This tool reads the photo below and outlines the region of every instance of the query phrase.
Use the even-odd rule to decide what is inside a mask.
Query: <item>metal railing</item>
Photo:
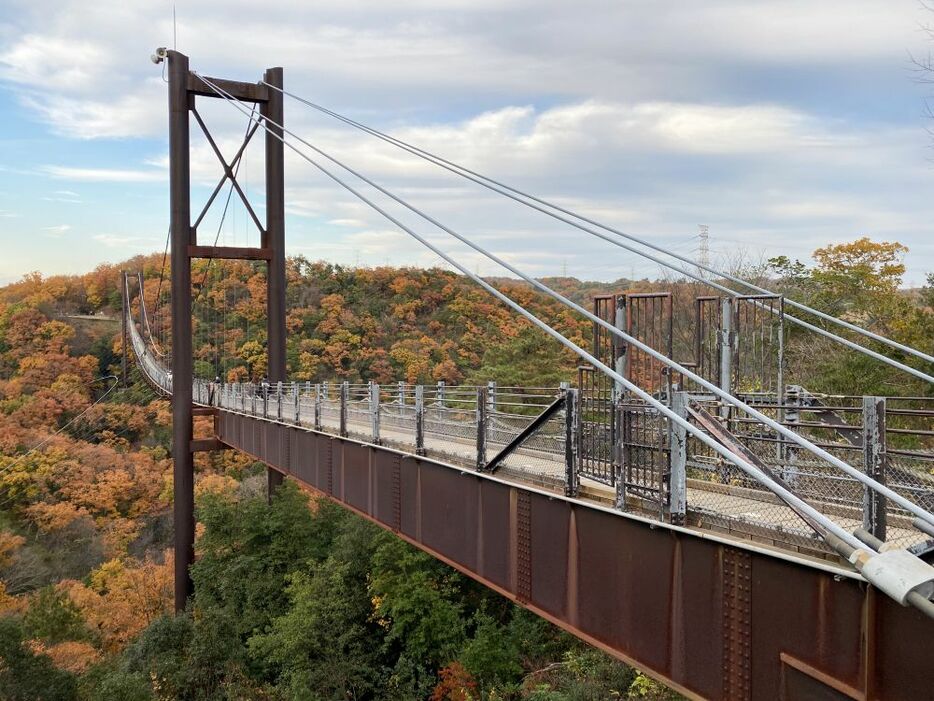
[[[712,528],[816,554],[830,552],[817,535],[791,508],[750,477],[675,426],[652,407],[598,383],[591,387],[583,380],[581,389],[501,387],[495,385],[429,385],[334,382],[218,383],[196,379],[192,391],[196,403],[392,447],[481,470],[535,422],[556,400],[565,397],[567,402],[495,465],[497,470],[564,490],[569,495],[585,493],[663,520]],[[925,427],[933,413],[913,397],[865,404],[861,398],[819,398],[805,395],[799,387],[782,394],[744,394],[745,401],[850,462],[864,461],[868,473],[925,508],[934,508],[933,431]],[[860,527],[898,547],[915,547],[926,538],[912,526],[910,514],[882,499],[861,483],[782,438],[770,428],[704,394],[673,391],[670,400],[682,407],[685,417],[713,416],[728,436],[817,510],[851,530]],[[129,340],[146,377],[162,391],[171,394],[172,374],[148,347],[134,323],[129,323]]]

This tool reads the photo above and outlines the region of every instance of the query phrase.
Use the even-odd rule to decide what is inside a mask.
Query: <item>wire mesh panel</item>
[[[603,373],[590,366],[578,367],[578,385],[581,395],[581,409],[579,419],[580,457],[580,474],[603,483],[613,485],[616,479],[615,443],[616,425],[613,402],[616,394],[613,380]],[[606,329],[595,323],[593,327],[593,355],[604,364],[615,368],[624,346]],[[625,298],[614,295],[603,295],[594,297],[593,311],[595,316],[610,324],[617,325],[617,312],[620,306],[625,304]]]
[[[533,388],[497,387],[494,394],[488,395],[490,402],[486,419],[487,457],[491,460],[538,421],[539,417],[561,397],[561,391],[553,388]],[[563,484],[565,477],[565,452],[566,438],[565,409],[561,409],[524,438],[518,446],[499,463],[498,469],[504,468],[546,484]]]
[[[333,433],[337,433],[340,427],[341,413],[340,383],[330,383],[326,382],[321,385],[320,410],[320,416],[323,429]]]
[[[385,442],[401,446],[414,446],[416,438],[416,403],[415,399],[416,391],[415,385],[404,383],[380,386],[379,421],[381,439]]]

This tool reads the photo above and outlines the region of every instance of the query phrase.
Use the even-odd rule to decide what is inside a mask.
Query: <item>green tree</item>
[[[25,635],[31,639],[37,639],[49,644],[54,644],[67,640],[82,640],[88,637],[88,631],[81,613],[77,607],[65,593],[50,585],[42,588],[32,599],[28,608],[24,615],[22,624]]]
[[[250,654],[264,666],[271,668],[279,686],[293,699],[356,699],[369,698],[381,687],[382,671],[378,651],[382,630],[372,622],[370,602],[366,594],[366,583],[349,563],[330,557],[313,568],[312,574],[298,573],[291,575],[287,590],[291,604],[287,613],[274,621],[267,634],[253,636],[249,642]]]
[[[288,605],[287,576],[300,568],[316,553],[327,547],[327,533],[315,529],[316,519],[308,507],[308,498],[294,484],[285,483],[268,506],[262,497],[235,499],[210,493],[203,496],[198,506],[198,517],[206,529],[199,543],[200,557],[191,570],[197,594],[195,604],[197,611],[221,611],[236,623],[238,632],[244,639],[254,632],[261,632],[276,618],[284,614]]]
[[[482,611],[478,611],[473,617],[474,634],[464,647],[459,657],[460,661],[478,683],[480,690],[485,691],[500,687],[511,687],[522,677],[523,669],[520,660],[520,649],[515,638],[510,633],[509,628],[501,625],[492,617]]]
[[[392,681],[397,689],[421,698],[426,697],[437,681],[436,672],[456,656],[466,639],[461,577],[451,569],[390,534],[382,533],[373,557],[370,588],[375,604],[375,614],[387,629],[386,646],[396,658]]]
[[[11,616],[2,616],[0,620],[0,697],[6,701],[71,701],[76,695],[76,682],[73,675],[55,668],[48,656],[34,653],[26,644],[27,638],[20,622]]]

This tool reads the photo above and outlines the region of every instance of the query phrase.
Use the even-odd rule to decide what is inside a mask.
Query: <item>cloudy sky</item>
[[[178,1],[177,48],[190,56],[192,68],[207,75],[257,81],[266,66],[283,65],[287,89],[483,172],[691,256],[698,250],[698,224],[709,225],[711,256],[720,263],[783,254],[804,259],[817,246],[865,236],[909,245],[907,283],[918,283],[934,266],[934,154],[923,102],[930,89],[915,81],[909,58],[934,48],[922,28],[934,19],[916,0],[730,0],[672,3],[643,0],[438,0]],[[18,278],[25,271],[78,272],[137,253],[163,250],[168,219],[166,83],[149,56],[157,46],[173,45],[172,3],[165,0],[5,0],[0,7],[0,212],[0,282]],[[533,274],[568,274],[591,279],[659,275],[659,267],[504,200],[291,101],[286,101],[286,121],[300,134]],[[438,260],[287,151],[288,252],[350,264],[434,264]],[[244,210],[234,202],[222,224],[217,210],[200,226],[201,239],[242,246],[257,241]],[[247,119],[223,101],[202,100],[202,112],[228,155],[234,151]],[[197,212],[220,174],[213,154],[193,131],[193,207]],[[239,177],[261,210],[262,147],[256,138]],[[500,272],[409,215],[402,216],[486,276]]]

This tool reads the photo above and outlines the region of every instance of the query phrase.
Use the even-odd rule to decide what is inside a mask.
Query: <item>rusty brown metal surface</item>
[[[934,628],[923,615],[877,594],[861,581],[758,550],[673,527],[659,526],[594,505],[384,448],[220,410],[217,425],[219,439],[320,492],[588,642],[649,673],[690,698],[731,699],[931,699],[934,673],[931,639]]]
[[[268,249],[264,248],[246,247],[234,247],[199,245],[188,245],[188,254],[190,258],[219,259],[242,260],[272,260],[272,252]]]
[[[750,698],[751,638],[751,562],[747,552],[738,549],[726,547],[722,551],[722,601],[721,618],[722,662],[724,696],[731,701],[745,701]]]
[[[222,90],[230,94],[232,98],[245,101],[261,103],[266,102],[269,98],[269,89],[264,85],[257,83],[250,83],[219,78],[207,77],[208,80]],[[195,95],[214,98],[219,97],[202,79],[190,73],[187,82],[187,90]]]

